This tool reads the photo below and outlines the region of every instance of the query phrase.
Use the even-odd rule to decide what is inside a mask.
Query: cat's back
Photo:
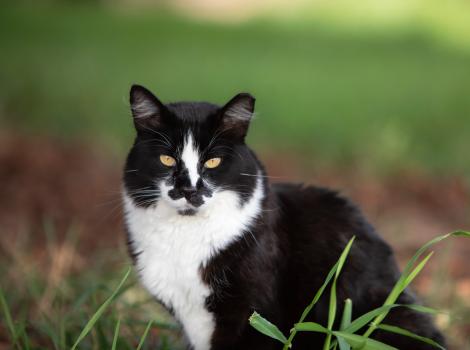
[[[355,247],[360,248],[370,245],[380,254],[391,255],[392,251],[388,245],[376,232],[366,219],[360,210],[351,200],[328,188],[298,184],[279,183],[272,186],[277,203],[278,211],[278,226],[287,244],[297,252],[309,252],[309,256],[316,252],[323,252],[317,256],[325,255],[325,262],[330,260],[335,262],[351,237],[356,236]],[[372,250],[370,255],[374,255]]]
[[[356,230],[358,234],[374,237],[378,237],[375,233],[371,225],[369,225],[356,205],[336,191],[324,187],[310,186],[302,184],[279,183],[272,186],[280,210],[280,214],[281,224],[285,229],[290,230],[290,228],[302,228],[307,230],[306,234],[310,236],[315,235],[316,240],[322,238],[328,241],[334,234],[332,231],[340,231],[345,234],[351,230]],[[350,239],[349,235],[343,238]]]

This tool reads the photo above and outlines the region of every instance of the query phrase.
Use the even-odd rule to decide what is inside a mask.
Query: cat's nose
[[[182,187],[181,190],[185,198],[189,200],[191,198],[197,193],[197,191],[196,187]]]

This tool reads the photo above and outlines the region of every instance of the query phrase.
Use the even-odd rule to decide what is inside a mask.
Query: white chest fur
[[[137,252],[142,252],[138,255],[136,263],[142,283],[150,292],[167,306],[172,308],[177,318],[181,323],[188,338],[195,350],[209,350],[211,339],[215,326],[214,316],[205,309],[205,300],[211,293],[209,286],[202,282],[199,269],[207,263],[211,257],[242,235],[245,229],[249,227],[261,210],[261,203],[263,196],[262,181],[258,178],[255,190],[250,200],[240,207],[238,194],[231,191],[215,192],[209,205],[193,216],[184,216],[177,214],[176,210],[162,200],[157,205],[145,209],[136,207],[128,195],[124,193],[124,201],[125,217],[133,248]]]

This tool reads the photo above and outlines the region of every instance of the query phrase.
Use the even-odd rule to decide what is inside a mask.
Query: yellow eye
[[[176,164],[176,160],[172,157],[167,155],[160,155],[160,159],[161,163],[165,165],[165,166],[172,167]]]
[[[221,162],[221,158],[217,157],[218,158],[213,158],[206,161],[204,165],[205,167],[210,169],[215,168],[219,166]]]

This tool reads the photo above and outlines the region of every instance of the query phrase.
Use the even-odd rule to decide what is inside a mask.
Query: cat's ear
[[[130,92],[130,104],[135,127],[137,131],[151,130],[161,125],[163,121],[163,117],[165,106],[160,102],[158,98],[147,89],[139,85],[132,85]]]
[[[247,133],[249,125],[254,113],[255,102],[255,98],[248,93],[239,93],[223,106],[221,112],[221,128],[228,131],[232,134],[243,139]]]

